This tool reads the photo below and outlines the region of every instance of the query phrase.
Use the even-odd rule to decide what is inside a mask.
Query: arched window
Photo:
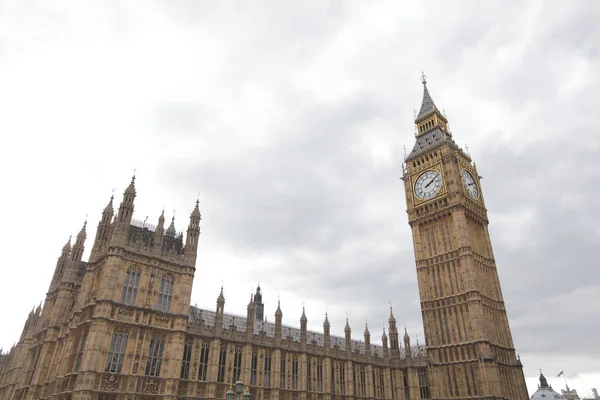
[[[125,353],[127,342],[127,334],[120,332],[115,332],[112,336],[107,360],[105,370],[105,372],[120,373]]]
[[[140,270],[136,267],[130,267],[126,274],[124,282],[122,291],[121,302],[127,305],[135,305],[138,288],[140,277]]]
[[[170,275],[165,275],[161,280],[160,288],[157,305],[156,307],[158,310],[167,312],[170,311],[170,308],[173,291],[173,277]]]
[[[87,332],[85,332],[81,341],[76,363],[76,371],[79,371],[82,363],[84,351],[85,346],[87,338]]]
[[[164,347],[164,339],[157,337],[152,339],[149,347],[148,359],[147,360],[145,374],[151,376],[160,376],[160,372]]]

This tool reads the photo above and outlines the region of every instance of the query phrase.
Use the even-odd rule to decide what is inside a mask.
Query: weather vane
[[[421,80],[424,85],[427,83],[427,79],[426,81],[427,78],[424,72],[425,71],[422,71]]]

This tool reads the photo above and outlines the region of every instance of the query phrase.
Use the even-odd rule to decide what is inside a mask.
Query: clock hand
[[[435,180],[435,179],[434,177],[425,187],[426,188],[430,186],[432,182],[433,183]]]

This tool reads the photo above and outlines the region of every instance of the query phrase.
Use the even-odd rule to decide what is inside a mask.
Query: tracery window
[[[426,399],[430,399],[430,393],[428,379],[427,372],[426,368],[419,368],[417,372],[418,374],[419,385],[420,393],[420,398],[424,400]]]
[[[148,357],[146,367],[145,374],[151,376],[160,376],[160,372],[164,347],[164,338],[152,338],[149,348]]]
[[[87,337],[87,333],[88,332],[84,333],[83,338],[81,342],[77,358],[76,366],[75,370],[78,371],[80,369],[83,357],[84,348],[86,343]]]
[[[285,354],[281,354],[280,371],[280,388],[284,389],[285,388],[286,368],[286,356]]]
[[[219,356],[218,373],[217,381],[221,383],[225,381],[225,371],[226,365],[227,349],[227,345],[222,343]]]
[[[184,348],[182,360],[182,364],[180,378],[183,379],[189,379],[190,366],[192,350],[193,346],[191,342],[189,342],[184,345]]]
[[[170,307],[172,298],[173,290],[173,277],[169,274],[164,276],[161,280],[158,299],[157,305],[156,307],[158,310],[167,312],[170,311]]]
[[[123,286],[121,298],[121,303],[128,305],[135,305],[138,288],[139,284],[140,276],[140,270],[136,267],[130,267],[126,274]]]
[[[306,389],[307,391],[311,391],[312,389],[312,382],[311,363],[312,360],[309,356],[307,359],[307,385]]]
[[[105,370],[107,372],[120,373],[125,353],[127,341],[127,335],[122,332],[116,332],[112,335]]]
[[[406,400],[410,400],[410,391],[408,379],[408,373],[406,369],[405,368],[402,372],[403,376],[403,382],[405,394],[405,398]]]
[[[363,397],[366,397],[366,379],[365,366],[360,364],[359,369],[359,395]]]
[[[339,368],[339,374],[340,390],[340,394],[344,395],[345,393],[345,369],[343,365],[343,363]]]
[[[234,363],[233,368],[232,383],[234,383],[239,379],[241,378],[242,352],[242,348],[238,346],[236,346],[234,352]]]
[[[299,367],[298,363],[298,359],[295,355],[292,361],[292,369],[291,373],[292,385],[292,389],[297,391],[298,387],[298,371]]]
[[[319,392],[323,392],[323,369],[322,360],[317,360],[316,365],[316,370],[317,375],[316,379],[317,391]]]
[[[258,355],[255,349],[252,354],[251,364],[251,368],[250,385],[255,386],[257,383],[257,375],[258,359]]]
[[[272,359],[270,351],[265,354],[264,365],[264,369],[263,386],[266,387],[270,387],[271,385],[271,363]]]
[[[202,343],[200,355],[199,365],[198,380],[201,381],[206,381],[207,375],[209,357],[209,353],[210,347],[209,343]]]

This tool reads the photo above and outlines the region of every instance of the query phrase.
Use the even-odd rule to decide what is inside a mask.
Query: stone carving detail
[[[156,379],[148,378],[143,381],[141,392],[144,393],[154,394],[158,393],[158,389],[159,383]]]
[[[119,386],[119,376],[118,376],[112,374],[108,375],[104,375],[102,379],[102,383],[100,387],[100,390],[107,391],[114,391],[118,390]]]

